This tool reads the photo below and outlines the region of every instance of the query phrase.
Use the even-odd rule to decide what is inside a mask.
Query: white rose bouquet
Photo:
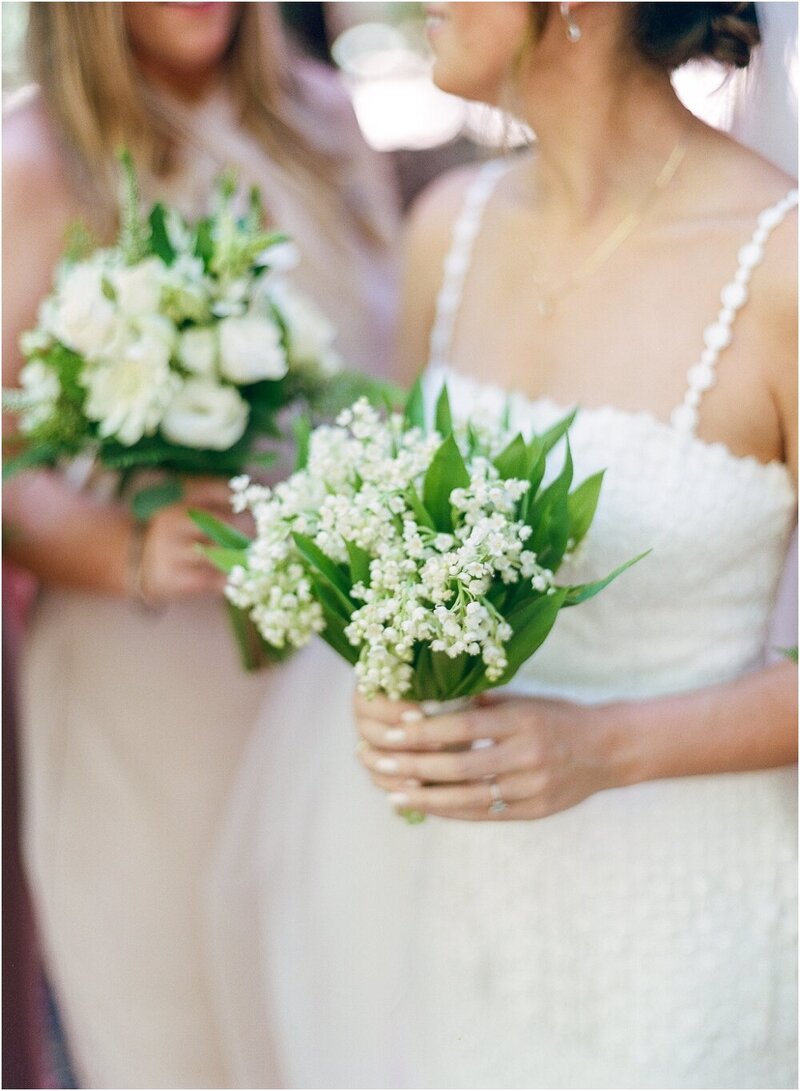
[[[238,218],[233,211],[235,183],[229,175],[218,184],[213,214],[190,225],[175,210],[156,203],[146,218],[141,215],[137,183],[129,155],[122,153],[123,190],[120,237],[113,247],[68,254],[57,267],[53,291],[42,303],[36,328],[22,335],[21,346],[26,359],[18,389],[4,393],[6,406],[19,414],[22,450],[6,464],[6,472],[62,460],[90,451],[105,468],[120,471],[124,480],[145,467],[167,472],[167,480],[134,495],[134,510],[141,519],[180,496],[179,474],[236,474],[274,456],[257,447],[264,436],[278,438],[277,414],[298,399],[313,407],[317,397],[330,404],[333,386],[341,380],[349,392],[354,380],[341,374],[333,324],[292,283],[286,273],[296,259],[286,236],[265,232],[259,192],[251,191],[248,215]]]
[[[603,476],[598,472],[571,491],[573,467],[567,438],[563,466],[551,481],[546,474],[549,451],[568,433],[572,415],[541,436],[510,435],[506,424],[491,429],[472,422],[453,427],[446,388],[438,401],[434,430],[425,427],[420,386],[411,393],[404,416],[394,412],[383,420],[364,398],[340,414],[335,426],[322,426],[311,432],[302,468],[273,489],[240,477],[232,482],[234,511],[252,511],[258,533],[252,542],[214,520],[201,517],[203,527],[219,543],[207,555],[228,574],[227,595],[231,603],[248,612],[266,643],[278,649],[303,646],[317,633],[354,666],[362,693],[423,701],[473,697],[489,688],[505,685],[546,638],[562,608],[577,606],[602,590],[634,561],[629,561],[598,581],[578,586],[558,585],[555,574],[565,557],[578,546],[593,520]]]

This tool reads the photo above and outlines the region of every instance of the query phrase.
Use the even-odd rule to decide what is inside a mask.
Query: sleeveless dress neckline
[[[610,404],[587,406],[577,403],[569,405],[545,395],[531,396],[520,390],[505,388],[462,372],[448,364],[436,364],[427,369],[427,373],[431,378],[449,384],[457,383],[476,392],[483,391],[502,396],[534,411],[541,409],[546,416],[556,418],[577,410],[579,420],[590,418],[599,422],[606,421],[643,424],[666,437],[671,437],[699,451],[705,450],[716,463],[725,462],[739,468],[744,475],[755,477],[762,471],[771,479],[784,482],[787,493],[797,501],[797,491],[787,465],[777,458],[765,463],[753,455],[737,455],[724,441],[708,441],[696,435],[678,436],[671,425],[648,410],[627,410]]]

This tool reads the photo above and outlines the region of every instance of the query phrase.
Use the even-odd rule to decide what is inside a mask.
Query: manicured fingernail
[[[427,700],[422,702],[421,703],[421,708],[425,716],[434,716],[438,715],[442,707],[442,702],[434,700]]]
[[[393,806],[406,806],[409,802],[409,797],[407,794],[400,792],[393,792],[388,795],[389,804]]]
[[[396,759],[389,757],[382,757],[377,760],[374,767],[380,772],[390,774],[396,773],[399,769],[399,763]]]
[[[400,721],[408,724],[413,723],[418,723],[424,719],[424,713],[419,709],[408,709],[401,714]]]
[[[473,741],[471,745],[471,749],[482,749],[489,748],[495,745],[493,739],[478,739]]]
[[[397,743],[404,742],[407,737],[406,731],[401,728],[389,728],[385,733],[385,741],[388,743]]]

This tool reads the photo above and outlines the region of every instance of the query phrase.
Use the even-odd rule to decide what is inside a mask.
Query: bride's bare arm
[[[456,715],[416,720],[417,707],[380,700],[356,700],[357,723],[364,743],[359,752],[376,785],[388,791],[395,806],[463,820],[536,819],[572,807],[596,792],[658,779],[765,769],[789,764],[797,760],[797,672],[788,661],[724,684],[688,694],[646,701],[587,707],[558,701],[527,699],[502,700]],[[508,809],[490,813],[492,779],[497,782]],[[475,739],[492,739],[492,747],[467,749]]]

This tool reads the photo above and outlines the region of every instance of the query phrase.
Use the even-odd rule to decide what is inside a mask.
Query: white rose
[[[114,269],[109,275],[116,297],[117,305],[120,311],[130,318],[158,313],[165,270],[163,263],[157,258],[151,257],[131,266]]]
[[[198,377],[186,380],[174,397],[161,422],[161,431],[170,442],[194,448],[221,450],[227,450],[239,440],[245,431],[249,415],[249,406],[234,387],[220,384],[205,378]]]
[[[113,436],[126,446],[134,445],[145,435],[152,435],[156,430],[180,383],[179,377],[172,372],[169,364],[170,350],[164,339],[151,333],[143,333],[130,339],[114,357],[85,370],[81,378],[88,392],[85,409],[87,416],[98,423],[101,436]]]
[[[336,335],[336,329],[330,321],[307,296],[300,292],[288,281],[281,279],[275,281],[270,287],[270,297],[282,316],[288,328],[289,356],[293,363],[318,365],[326,372],[338,370],[339,364],[338,356],[332,348]]]
[[[220,371],[223,376],[240,385],[252,383],[267,379],[274,380],[282,378],[288,370],[286,356],[280,341],[280,329],[271,318],[250,315],[226,317],[219,324]]]
[[[20,373],[20,383],[23,393],[19,401],[22,411],[20,418],[20,430],[27,434],[48,420],[54,411],[60,392],[60,383],[57,375],[53,369],[40,359],[34,358],[23,367]]]
[[[179,337],[178,329],[167,317],[157,314],[148,314],[138,317],[132,325],[141,337],[148,338],[162,342],[170,356],[174,354],[177,348]]]
[[[215,374],[215,368],[217,357],[217,337],[216,330],[212,327],[191,327],[180,334],[177,354],[182,364],[189,371],[199,375],[211,376]]]
[[[70,349],[93,360],[101,356],[114,335],[117,323],[115,304],[104,294],[102,284],[105,271],[98,263],[82,263],[65,271],[52,306],[43,310],[43,315],[55,337]]]

